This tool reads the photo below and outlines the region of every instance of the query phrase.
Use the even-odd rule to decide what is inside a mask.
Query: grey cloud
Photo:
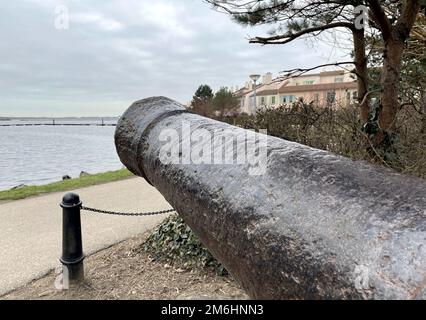
[[[185,103],[191,99],[193,93],[199,84],[206,83],[217,89],[221,86],[243,85],[250,73],[277,72],[287,68],[310,66],[324,61],[319,52],[328,52],[324,45],[314,49],[308,47],[301,41],[286,46],[264,47],[248,44],[247,35],[264,34],[266,29],[246,29],[232,22],[227,16],[213,11],[202,0],[164,0],[92,1],[72,0],[68,1],[38,0],[28,0],[3,3],[0,26],[0,115],[118,115],[134,100],[153,95],[166,95]],[[54,26],[56,5],[67,5],[71,17],[69,30],[56,30]]]

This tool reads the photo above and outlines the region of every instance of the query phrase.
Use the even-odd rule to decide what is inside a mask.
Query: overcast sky
[[[199,84],[209,84],[215,91],[221,86],[242,86],[248,79],[248,74],[272,72],[276,75],[279,71],[297,67],[306,67],[325,62],[333,62],[342,58],[342,54],[322,44],[308,45],[302,40],[283,46],[264,46],[248,44],[247,37],[262,34],[267,30],[242,27],[231,21],[229,17],[213,10],[201,0],[38,0],[2,1],[0,12],[0,116],[118,116],[134,101],[145,97],[163,95],[187,104]],[[70,16],[69,29],[55,29],[61,11],[54,11],[65,4]]]

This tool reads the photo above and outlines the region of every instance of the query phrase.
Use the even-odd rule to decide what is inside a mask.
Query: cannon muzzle
[[[117,152],[122,162],[130,171],[148,180],[178,212],[210,251],[239,282],[253,299],[426,299],[426,184],[424,180],[399,174],[389,169],[351,160],[331,153],[230,125],[190,113],[180,104],[164,97],[154,97],[135,102],[123,115],[117,125],[115,137]]]

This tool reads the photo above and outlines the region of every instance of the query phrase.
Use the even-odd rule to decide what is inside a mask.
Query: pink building
[[[259,108],[267,106],[272,107],[283,105],[288,105],[302,99],[307,103],[314,103],[320,106],[343,107],[357,101],[357,83],[352,74],[343,70],[327,71],[314,74],[305,74],[301,76],[283,80],[279,78],[272,79],[272,73],[267,73],[262,79],[262,83],[256,86],[256,107]],[[235,92],[235,94],[240,100],[241,108],[241,112],[251,114],[255,112],[254,107],[254,89],[252,83],[247,83],[245,87]]]

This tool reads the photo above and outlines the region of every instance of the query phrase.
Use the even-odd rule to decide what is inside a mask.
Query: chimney
[[[264,84],[268,84],[272,83],[272,73],[270,72],[266,73],[262,78],[262,83]]]

